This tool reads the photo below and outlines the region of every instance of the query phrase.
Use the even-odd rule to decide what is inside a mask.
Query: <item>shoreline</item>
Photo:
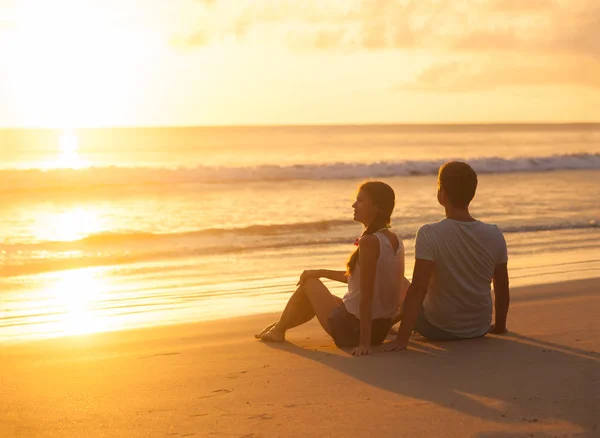
[[[75,268],[76,260],[64,260],[72,269],[20,276],[0,278],[4,302],[0,324],[0,344],[23,340],[60,337],[66,334],[80,334],[106,330],[117,330],[220,319],[229,316],[253,315],[278,311],[285,305],[302,269],[341,269],[349,254],[348,244],[326,243],[313,247],[310,258],[304,246],[273,249],[263,249],[235,254],[183,256],[175,259],[138,261],[124,264],[93,266]],[[598,277],[600,273],[597,238],[600,228],[586,230],[566,230],[506,235],[509,248],[509,274],[512,287],[516,287]],[[406,276],[411,275],[414,264],[414,241],[406,240]],[[324,280],[331,293],[342,296],[345,292],[345,285]],[[229,263],[236,263],[236,272],[229,272]]]
[[[13,348],[17,349],[40,346],[47,344],[84,344],[89,340],[93,345],[97,342],[104,344],[112,342],[138,341],[146,335],[148,339],[161,339],[171,337],[179,337],[175,334],[181,331],[189,332],[202,339],[203,333],[207,330],[215,337],[221,330],[216,328],[226,324],[248,324],[257,323],[256,330],[262,329],[261,322],[276,320],[281,312],[271,312],[253,313],[228,317],[217,317],[191,322],[158,324],[149,326],[145,325],[138,328],[127,328],[79,334],[67,334],[53,337],[35,338],[20,338],[0,341],[0,345],[5,352]],[[511,294],[511,307],[516,303],[527,303],[559,298],[567,300],[579,297],[600,297],[600,276],[581,278],[556,282],[547,282],[522,285],[510,288]],[[525,292],[525,296],[520,296],[518,292]],[[566,293],[562,292],[566,288],[570,290]],[[294,329],[292,332],[302,329]]]

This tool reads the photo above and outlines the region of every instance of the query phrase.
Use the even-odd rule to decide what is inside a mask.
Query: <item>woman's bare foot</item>
[[[270,331],[277,323],[277,321],[270,324],[261,331],[262,332],[257,333],[254,335],[256,339],[261,339],[261,336]]]
[[[275,342],[273,343],[285,342],[285,332],[280,330],[275,326],[261,336],[260,339],[264,342]]]

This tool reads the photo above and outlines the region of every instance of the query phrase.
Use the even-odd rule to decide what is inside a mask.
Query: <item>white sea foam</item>
[[[353,249],[354,233],[355,229],[353,221],[340,220],[242,227],[233,229],[211,228],[202,230],[161,234],[138,232],[92,234],[79,240],[62,242],[58,241],[44,241],[33,243],[0,243],[0,261],[4,260],[5,264],[3,274],[7,276],[35,273],[75,266],[80,267],[102,265],[110,265],[152,260],[164,260],[229,253],[258,251],[321,245],[347,244],[349,249]],[[584,222],[543,223],[526,225],[509,225],[501,228],[505,234],[532,233],[547,231],[569,231],[598,229],[599,225],[596,219]],[[404,241],[412,241],[415,236],[414,232],[399,235]],[[268,240],[263,237],[280,235],[284,238]]]
[[[168,185],[192,183],[229,183],[253,181],[280,181],[379,178],[398,176],[427,175],[435,175],[441,164],[449,160],[425,160],[367,163],[336,163],[317,165],[297,165],[285,166],[267,165],[251,167],[220,167],[200,166],[193,168],[149,168],[93,167],[77,170],[69,169],[41,170],[37,169],[21,170],[0,170],[0,191],[29,190],[74,189],[97,187],[132,185]],[[540,172],[558,170],[579,170],[600,169],[600,154],[581,153],[549,156],[504,158],[492,157],[467,160],[478,173]]]

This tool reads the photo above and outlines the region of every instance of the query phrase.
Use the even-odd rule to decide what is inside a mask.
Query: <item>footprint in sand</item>
[[[233,389],[219,389],[212,391],[212,393],[207,395],[201,396],[198,397],[202,399],[207,398],[214,397],[221,394],[224,394],[233,392]]]
[[[139,357],[139,359],[151,358],[154,357],[165,356],[178,355],[182,353],[178,352],[167,352],[165,353],[160,353],[144,356]]]
[[[273,418],[271,415],[265,414],[261,414],[259,415],[249,416],[248,419],[258,419],[269,420]]]

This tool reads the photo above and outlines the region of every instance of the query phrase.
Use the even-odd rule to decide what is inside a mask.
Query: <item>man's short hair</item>
[[[452,161],[446,163],[440,167],[438,175],[438,184],[443,189],[452,205],[457,208],[467,208],[475,195],[478,181],[476,173],[468,163]]]

